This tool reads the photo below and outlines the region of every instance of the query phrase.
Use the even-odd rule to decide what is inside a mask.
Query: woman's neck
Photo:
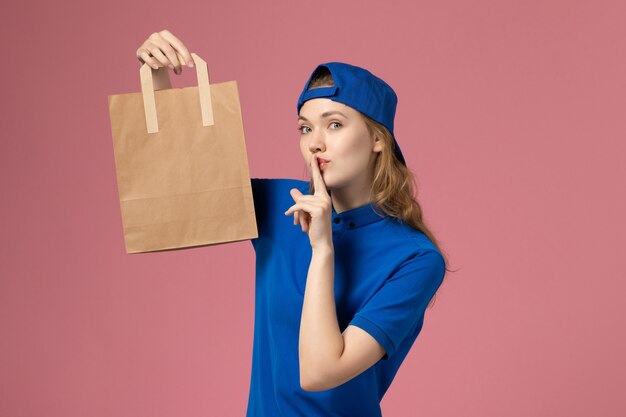
[[[372,201],[369,191],[369,186],[365,189],[342,189],[330,191],[330,194],[334,210],[339,213],[368,204]]]

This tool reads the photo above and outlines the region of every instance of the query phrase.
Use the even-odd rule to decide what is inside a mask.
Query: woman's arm
[[[299,344],[300,384],[304,391],[319,391],[331,389],[352,379],[368,369],[382,358],[386,352],[376,339],[363,329],[355,326],[348,326],[342,335],[339,327],[336,312],[334,292],[334,250],[332,246],[323,246],[314,248],[307,277],[301,322]]]
[[[315,185],[315,195],[304,195],[296,188],[290,189],[290,195],[297,202],[286,211],[285,216],[294,213],[294,224],[300,223],[303,231],[308,233],[312,249],[312,256],[307,277],[300,328],[299,349],[300,384],[303,389],[309,391],[326,390],[342,384],[368,369],[384,355],[384,350],[377,340],[367,332],[355,326],[348,326],[342,335],[339,327],[336,312],[334,293],[334,248],[332,239],[331,214],[331,200],[319,169],[317,158],[314,154],[310,161],[312,177]]]
[[[300,328],[299,344],[300,382],[303,389],[308,390],[313,388],[326,373],[324,370],[332,367],[339,359],[344,349],[343,338],[339,328],[336,312],[334,292],[334,248],[330,246],[313,250],[307,277]]]

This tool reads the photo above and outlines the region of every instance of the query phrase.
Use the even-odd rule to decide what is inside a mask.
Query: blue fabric
[[[342,103],[357,110],[386,127],[394,139],[395,145],[395,152],[399,160],[405,165],[407,164],[395,137],[394,128],[394,121],[398,99],[396,93],[386,82],[365,69],[357,66],[341,62],[327,62],[316,67],[309,77],[298,99],[297,106],[298,115],[303,104],[308,100],[316,98],[325,98]],[[308,90],[309,84],[315,73],[321,67],[326,67],[332,75],[334,86],[330,87],[318,87]]]
[[[292,187],[308,195],[309,182],[291,179],[251,178],[259,238],[250,240],[256,253],[255,316],[251,379],[246,417],[352,417],[381,417],[380,403],[423,325],[426,307],[443,280],[445,269],[443,257],[427,236],[392,217],[376,214],[373,203],[339,213],[332,209],[332,225],[335,256],[335,299],[339,325],[342,332],[349,325],[360,327],[373,336],[385,350],[385,356],[369,369],[338,387],[318,392],[307,392],[300,388],[298,346],[299,331],[306,280],[312,253],[308,237],[284,212],[295,203],[288,192]]]

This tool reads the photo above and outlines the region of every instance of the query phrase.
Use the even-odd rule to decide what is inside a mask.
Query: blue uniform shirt
[[[293,215],[287,216],[283,213],[295,203],[289,192],[292,187],[307,195],[309,182],[291,179],[251,178],[259,238],[250,240],[256,253],[255,313],[251,381],[246,417],[370,417],[381,416],[380,402],[423,325],[425,309],[443,280],[445,269],[443,257],[427,236],[390,216],[381,216],[373,211],[373,203],[338,213],[332,208],[332,227],[335,256],[334,287],[338,322],[342,333],[348,325],[358,326],[366,331],[380,343],[386,352],[383,358],[361,374],[337,387],[319,392],[307,392],[300,387],[298,340],[306,280],[312,253],[308,235],[293,223]]]

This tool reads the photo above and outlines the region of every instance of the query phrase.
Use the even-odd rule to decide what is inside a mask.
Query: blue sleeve
[[[359,327],[366,331],[379,342],[386,352],[382,359],[386,360],[395,353],[400,344],[414,328],[423,316],[427,306],[441,284],[445,273],[445,265],[442,255],[437,251],[429,250],[415,253],[399,265],[376,293],[357,312],[349,324]]]
[[[287,208],[293,205],[293,200],[290,196],[289,189],[295,187],[303,190],[308,187],[308,182],[286,178],[251,178],[251,185],[258,232],[258,238],[250,240],[256,252],[259,240],[270,238],[274,235],[280,232],[282,225],[288,224],[283,213]]]

